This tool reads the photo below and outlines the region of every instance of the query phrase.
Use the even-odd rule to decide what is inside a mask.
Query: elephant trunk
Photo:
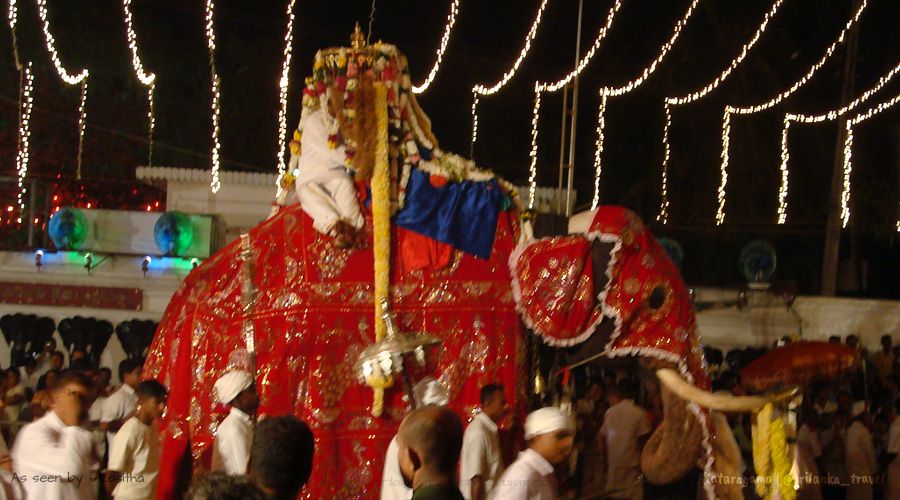
[[[641,470],[648,481],[657,484],[667,484],[680,480],[695,467],[703,452],[701,424],[688,407],[688,403],[676,395],[664,384],[660,384],[660,392],[663,408],[663,419],[646,443],[641,456]]]

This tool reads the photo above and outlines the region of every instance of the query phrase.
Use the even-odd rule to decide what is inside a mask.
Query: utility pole
[[[574,178],[577,115],[579,79],[577,74],[572,83],[572,100],[568,99],[569,85],[564,86],[563,92],[563,114],[562,118],[557,197],[557,214],[571,217],[574,203],[572,199]],[[580,61],[580,53],[583,10],[583,0],[579,0],[579,4],[575,54],[575,67],[577,68]],[[561,206],[563,198],[562,194],[565,188],[565,208]],[[568,145],[566,139],[566,129],[567,123],[569,127],[568,138]],[[568,148],[568,157],[565,161],[566,152]]]
[[[838,133],[835,149],[830,193],[828,201],[828,216],[826,228],[824,254],[821,283],[822,295],[827,296],[835,296],[836,290],[837,270],[838,266],[842,224],[841,215],[841,195],[843,188],[843,146],[846,135],[846,119],[840,119],[838,123]],[[848,36],[841,100],[841,107],[849,102],[853,93],[856,68],[859,31],[859,23],[853,26]],[[858,9],[863,0],[854,0],[852,8],[854,12]]]

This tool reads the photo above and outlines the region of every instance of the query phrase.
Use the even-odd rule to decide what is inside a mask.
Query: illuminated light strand
[[[783,120],[781,147],[781,184],[779,189],[778,216],[777,220],[778,224],[786,223],[787,203],[787,197],[789,185],[790,156],[788,142],[788,131],[792,122],[803,123],[820,123],[826,121],[834,121],[864,103],[880,90],[900,72],[900,62],[889,72],[880,78],[876,84],[856,99],[838,109],[829,111],[823,114],[813,115],[786,113]],[[849,175],[845,173],[845,178]]]
[[[695,10],[699,0],[693,0],[683,16],[676,24],[668,41],[663,44],[657,57],[646,67],[642,71],[639,77],[628,82],[624,85],[620,87],[604,87],[600,89],[600,95],[609,97],[620,96],[630,92],[644,83],[655,71],[658,66],[665,58],[678,39],[684,27]]]
[[[153,134],[155,125],[154,108],[154,96],[156,75],[152,73],[147,73],[144,68],[138,52],[137,41],[137,37],[133,27],[133,16],[131,10],[131,6],[132,0],[123,0],[123,8],[126,27],[127,42],[132,54],[132,66],[135,72],[137,78],[148,90],[148,166],[152,166],[153,146]]]
[[[206,34],[209,53],[209,62],[211,70],[211,82],[212,102],[211,106],[212,116],[212,140],[211,163],[211,179],[210,186],[212,193],[216,194],[222,185],[219,178],[220,158],[219,124],[220,118],[220,80],[216,70],[215,61],[215,50],[216,46],[215,33],[213,27],[213,21],[214,9],[213,0],[207,0],[206,5]]]
[[[603,87],[598,91],[601,98],[601,107],[605,108],[608,97],[620,96],[630,92],[643,84],[655,71],[658,66],[664,59],[677,41],[684,27],[694,12],[699,0],[693,0],[686,10],[684,14],[677,22],[668,40],[664,43],[655,59],[643,69],[639,77],[628,82],[620,87]],[[605,127],[604,112],[603,108],[598,114],[599,118],[597,127],[598,143],[602,143],[603,128]],[[594,161],[595,175],[598,176],[602,170],[602,151],[596,151]],[[667,220],[667,215],[661,210],[658,219]],[[667,192],[666,181],[664,177],[663,184],[663,191]],[[663,170],[667,169],[668,160],[666,155]],[[599,178],[595,178],[595,186],[599,187]],[[669,203],[664,199],[663,205],[667,207]],[[668,128],[667,122],[665,131],[667,134]],[[778,0],[778,4],[784,0]]]
[[[664,102],[664,115],[663,140],[663,149],[664,153],[662,166],[661,181],[661,199],[660,210],[657,216],[657,221],[665,225],[668,221],[668,210],[669,206],[668,193],[668,168],[670,156],[669,132],[671,120],[671,112],[669,102]]]
[[[541,23],[543,14],[549,0],[542,0],[534,20],[526,36],[524,45],[513,65],[509,68],[497,82],[489,86],[482,84],[475,85],[472,90],[473,92],[473,103],[472,107],[473,123],[473,127],[471,143],[474,145],[477,139],[477,126],[478,122],[477,111],[477,105],[479,100],[479,96],[493,95],[500,91],[515,75],[530,50],[533,41],[536,35],[538,27]]]
[[[32,70],[32,63],[28,62],[23,68],[24,80],[24,86],[22,92],[22,100],[20,114],[19,131],[19,142],[16,160],[18,180],[18,189],[17,200],[20,210],[24,212],[25,204],[25,196],[27,189],[25,184],[30,156],[30,148],[29,144],[30,134],[30,119],[33,107],[33,86],[34,76]]]
[[[530,154],[529,186],[530,186],[528,209],[533,211],[537,184],[537,158],[538,150],[537,145],[538,127],[540,107],[541,92],[536,89],[535,96],[535,101],[533,109],[532,126],[532,144]]]
[[[76,179],[80,180],[81,176],[81,170],[84,134],[86,117],[87,80],[89,73],[88,69],[84,68],[80,73],[74,74],[70,74],[62,64],[55,46],[55,40],[51,32],[47,13],[46,0],[36,0],[46,47],[59,77],[69,86],[81,84],[81,98],[79,106],[79,111],[78,130],[79,134]],[[11,12],[12,21],[15,22],[17,15]]]
[[[440,43],[439,47],[436,54],[436,60],[424,82],[418,86],[413,85],[413,94],[420,94],[425,92],[434,80],[439,70],[445,52],[447,48],[452,31],[455,24],[457,15],[459,10],[459,4],[460,0],[452,0],[451,7]]]
[[[540,93],[545,92],[555,92],[562,88],[578,76],[589,63],[605,38],[621,6],[621,0],[615,0],[613,5],[608,12],[605,23],[601,28],[590,49],[578,62],[573,70],[558,81],[553,83],[541,82],[535,82],[535,97],[532,121],[532,140],[530,154],[531,158],[530,173],[530,185],[531,193],[529,209],[533,208],[534,194],[537,188],[536,181],[536,168],[538,153],[538,132],[537,127],[540,117]]]
[[[728,177],[727,170],[730,136],[726,130],[730,130],[730,123],[731,115],[727,108],[723,114],[723,131],[722,140],[723,148],[721,154],[720,179],[720,183],[717,194],[718,204],[716,218],[716,225],[720,225],[724,223],[725,219],[725,193]]]
[[[704,86],[699,90],[680,97],[666,97],[666,103],[672,105],[681,105],[690,103],[698,100],[706,96],[720,86],[743,61],[761,37],[767,28],[770,21],[776,14],[784,0],[777,0],[765,15],[763,20],[750,40],[744,44],[738,56],[734,58],[728,66],[715,78]]]
[[[602,155],[604,143],[604,136],[605,112],[607,97],[603,96],[599,106],[597,132],[597,137],[595,145],[595,167],[594,192],[592,201],[591,210],[596,209],[599,204],[600,194],[600,177],[601,173],[600,169],[601,165],[600,158]]]
[[[663,144],[664,154],[662,170],[662,181],[660,209],[657,220],[664,224],[668,221],[668,165],[670,157],[670,145],[668,141],[668,134],[671,123],[671,107],[677,105],[683,105],[697,101],[712,92],[722,84],[744,60],[766,30],[771,19],[775,16],[784,0],[777,0],[766,13],[762,21],[753,35],[742,47],[740,52],[718,76],[698,90],[683,96],[669,97],[664,98],[665,118],[663,136]]]
[[[865,111],[846,121],[845,128],[845,137],[843,153],[843,187],[841,197],[841,211],[842,227],[847,228],[851,214],[850,207],[851,179],[852,171],[852,159],[853,127],[877,114],[882,112],[890,108],[900,102],[900,94],[891,99]],[[897,231],[900,232],[900,218],[897,219]]]
[[[278,116],[278,142],[276,156],[276,161],[278,173],[276,180],[276,199],[282,192],[281,181],[286,171],[285,157],[287,145],[287,111],[289,91],[289,78],[291,65],[293,38],[293,29],[295,17],[294,8],[296,0],[289,0],[287,8],[287,14],[288,20],[284,42],[282,72],[279,81],[279,94],[280,106]]]
[[[18,135],[16,161],[17,181],[17,202],[20,212],[24,211],[27,188],[25,184],[30,156],[29,140],[30,136],[30,119],[33,106],[33,86],[34,76],[32,70],[32,61],[22,64],[19,56],[18,43],[16,34],[17,16],[17,7],[16,0],[11,0],[8,12],[8,19],[11,32],[14,58],[20,77],[19,100],[18,104],[19,108]]]
[[[84,133],[86,122],[86,105],[88,85],[86,79],[81,82],[81,95],[79,109],[78,129],[79,133],[78,152],[77,160],[76,181],[81,179],[83,149],[84,141]]]
[[[731,128],[731,114],[746,115],[753,114],[767,110],[779,104],[789,97],[811,80],[816,73],[823,67],[833,54],[837,47],[843,43],[850,31],[858,21],[867,6],[867,0],[862,0],[858,8],[847,22],[838,36],[825,51],[818,61],[811,65],[805,74],[787,89],[765,102],[750,106],[726,106],[723,114],[722,135],[722,146],[720,172],[723,178],[720,185],[725,185],[729,161],[729,155],[728,151]],[[782,184],[779,190],[779,221],[786,220],[786,216],[782,217],[781,211],[782,207],[786,210],[786,188],[789,175],[785,170],[786,166],[785,158],[782,156]],[[724,220],[724,203],[720,203],[716,221]],[[786,132],[783,130],[783,138],[786,144]],[[781,150],[786,152],[786,146]]]

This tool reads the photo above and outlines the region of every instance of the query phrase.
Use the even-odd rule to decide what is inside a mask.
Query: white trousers
[[[339,175],[322,182],[310,182],[297,185],[297,192],[301,207],[313,220],[315,229],[324,234],[329,234],[340,219],[358,229],[364,225],[364,219],[361,213],[354,184],[350,177],[345,175]]]

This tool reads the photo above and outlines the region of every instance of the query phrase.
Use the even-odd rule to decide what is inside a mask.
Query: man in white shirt
[[[106,487],[116,500],[148,500],[156,497],[156,480],[159,469],[159,435],[155,421],[161,417],[165,409],[167,394],[166,387],[156,380],[146,380],[139,385],[137,391],[139,401],[135,415],[122,426],[110,446]]]
[[[554,466],[566,461],[572,450],[575,428],[572,418],[555,407],[545,407],[528,414],[525,424],[525,436],[528,448],[520,453],[517,459],[503,474],[495,486],[491,498],[499,500],[554,500],[558,498],[557,486],[554,474]]]
[[[865,401],[856,401],[852,407],[852,422],[847,431],[846,438],[845,461],[849,477],[850,484],[847,489],[846,500],[873,500],[873,486],[876,480],[877,466],[877,460],[872,437],[868,427],[869,419]]]
[[[245,370],[233,370],[225,373],[215,383],[215,393],[219,402],[230,407],[230,413],[219,425],[214,438],[211,471],[222,471],[232,475],[242,475],[247,473],[251,447],[253,440],[254,420],[259,403],[253,376]]]
[[[466,500],[483,500],[488,498],[496,482],[503,473],[502,453],[497,424],[508,411],[508,406],[503,386],[498,384],[488,384],[482,388],[480,394],[481,412],[477,413],[466,429],[463,438],[460,472],[460,490]]]
[[[95,478],[89,472],[95,460],[91,453],[92,441],[90,432],[78,426],[86,419],[85,411],[90,381],[79,373],[71,372],[63,375],[52,393],[53,407],[42,418],[26,426],[20,431],[12,451],[13,466],[19,478],[24,478],[22,483],[28,499],[87,500],[94,498],[96,490]]]
[[[409,500],[412,496],[413,492],[412,488],[406,485],[400,469],[398,457],[399,445],[396,434],[390,443],[386,453],[383,471],[381,494],[381,500]],[[413,394],[416,399],[416,406],[420,407],[429,406],[447,406],[449,397],[445,387],[432,377],[428,376],[420,380],[413,388]]]
[[[645,410],[634,403],[633,398],[635,391],[633,383],[626,379],[619,382],[616,388],[608,392],[608,399],[611,406],[605,414],[603,424],[598,435],[598,439],[604,439],[607,456],[606,496],[610,498],[623,498],[638,500],[643,499],[643,486],[640,481],[640,453],[645,438],[652,430]]]
[[[112,441],[120,427],[133,415],[138,399],[135,390],[141,382],[143,360],[133,359],[124,359],[119,365],[119,376],[122,382],[122,386],[108,398],[104,401],[101,413],[99,429],[107,433],[107,447]]]
[[[896,499],[900,498],[900,398],[894,401],[894,419],[890,426],[887,447],[887,452],[889,460],[889,464],[887,468],[887,482],[885,499]]]
[[[6,385],[7,389],[3,396],[3,409],[5,418],[8,422],[13,423],[18,421],[18,417],[26,401],[26,387],[21,382],[21,376],[19,371],[13,368],[6,370]]]
[[[804,421],[797,433],[796,440],[796,462],[799,476],[798,497],[805,500],[821,500],[820,475],[816,461],[822,456],[822,449],[817,430],[818,416],[811,408],[803,413]]]

